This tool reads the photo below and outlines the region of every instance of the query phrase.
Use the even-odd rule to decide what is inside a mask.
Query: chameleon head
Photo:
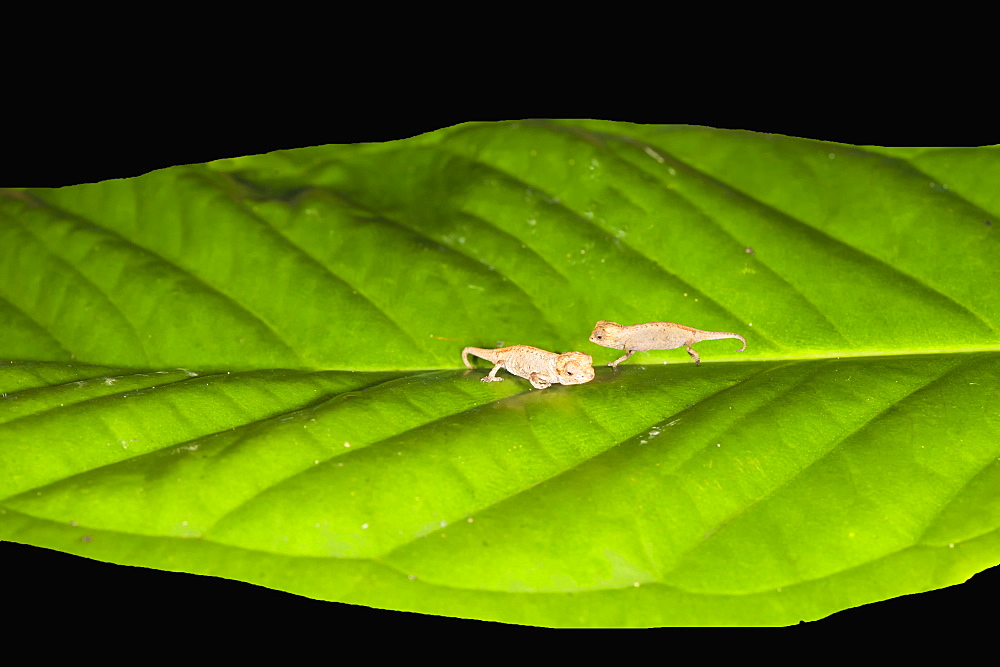
[[[568,385],[585,383],[594,379],[595,373],[592,364],[592,356],[579,352],[574,351],[558,355],[555,362],[555,368],[561,384]]]
[[[607,347],[613,348],[618,347],[618,339],[621,332],[624,328],[622,325],[611,321],[598,321],[595,325],[594,329],[589,339],[593,343]]]

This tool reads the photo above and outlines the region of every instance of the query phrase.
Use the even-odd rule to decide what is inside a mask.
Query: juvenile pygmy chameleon
[[[670,322],[652,322],[625,326],[609,321],[598,321],[590,337],[590,341],[599,345],[615,349],[625,350],[626,354],[608,365],[617,369],[617,365],[626,360],[636,351],[675,349],[684,346],[696,365],[700,365],[700,357],[690,346],[700,341],[731,338],[738,339],[743,342],[743,347],[738,352],[746,350],[746,341],[741,335],[733,333],[705,331]]]
[[[502,377],[495,377],[500,368],[506,368],[510,373],[529,380],[535,389],[544,389],[555,383],[569,385],[586,383],[593,379],[595,375],[590,355],[575,351],[559,354],[526,345],[515,345],[494,349],[487,349],[472,347],[465,347],[462,352],[463,361],[468,368],[474,368],[466,355],[470,354],[496,364],[488,375],[482,378],[483,382],[503,381]]]

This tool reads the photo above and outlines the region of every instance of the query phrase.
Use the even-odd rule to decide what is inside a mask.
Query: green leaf
[[[390,609],[545,626],[639,626],[797,623],[874,601],[952,585],[1000,562],[1000,337],[999,150],[858,147],[743,132],[592,121],[535,121],[462,125],[398,142],[308,148],[165,169],[141,177],[61,188],[0,191],[0,332],[0,533],[1,538],[117,563],[221,576],[317,598]],[[591,383],[538,390],[504,371],[502,383],[478,383],[488,366],[464,370],[460,350],[514,344],[593,354],[598,375]],[[732,339],[699,343],[700,367],[682,350],[639,352],[615,371],[603,365],[621,354],[587,341],[601,318],[629,324],[663,320],[746,336],[746,352]]]

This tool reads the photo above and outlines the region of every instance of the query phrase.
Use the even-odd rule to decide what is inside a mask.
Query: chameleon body
[[[528,379],[536,389],[544,389],[556,383],[568,385],[586,383],[593,379],[595,374],[592,365],[592,356],[579,352],[569,352],[560,354],[525,345],[515,345],[494,349],[467,347],[462,350],[463,363],[469,368],[474,368],[467,356],[471,354],[495,364],[488,376],[482,378],[483,382],[503,381],[496,375],[500,368],[504,368],[514,375]]]
[[[667,322],[656,322],[631,325],[622,325],[609,321],[598,321],[590,337],[590,341],[599,345],[610,348],[623,350],[627,353],[608,365],[617,369],[617,365],[626,360],[636,351],[675,349],[684,346],[696,365],[700,365],[700,356],[690,347],[695,343],[708,340],[733,338],[743,342],[743,346],[738,352],[746,350],[746,341],[741,335],[733,333],[705,331],[679,324]]]

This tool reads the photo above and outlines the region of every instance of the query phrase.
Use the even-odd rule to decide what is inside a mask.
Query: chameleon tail
[[[470,369],[474,369],[473,364],[469,361],[468,356],[470,353],[476,356],[481,356],[477,353],[484,351],[480,348],[472,347],[465,347],[462,352],[462,358],[464,363],[466,367]]]
[[[741,352],[745,350],[747,345],[745,338],[739,334],[727,332],[715,332],[703,331],[698,336],[698,340],[707,340],[726,339],[730,338],[739,340],[743,343],[743,347],[736,352]]]

